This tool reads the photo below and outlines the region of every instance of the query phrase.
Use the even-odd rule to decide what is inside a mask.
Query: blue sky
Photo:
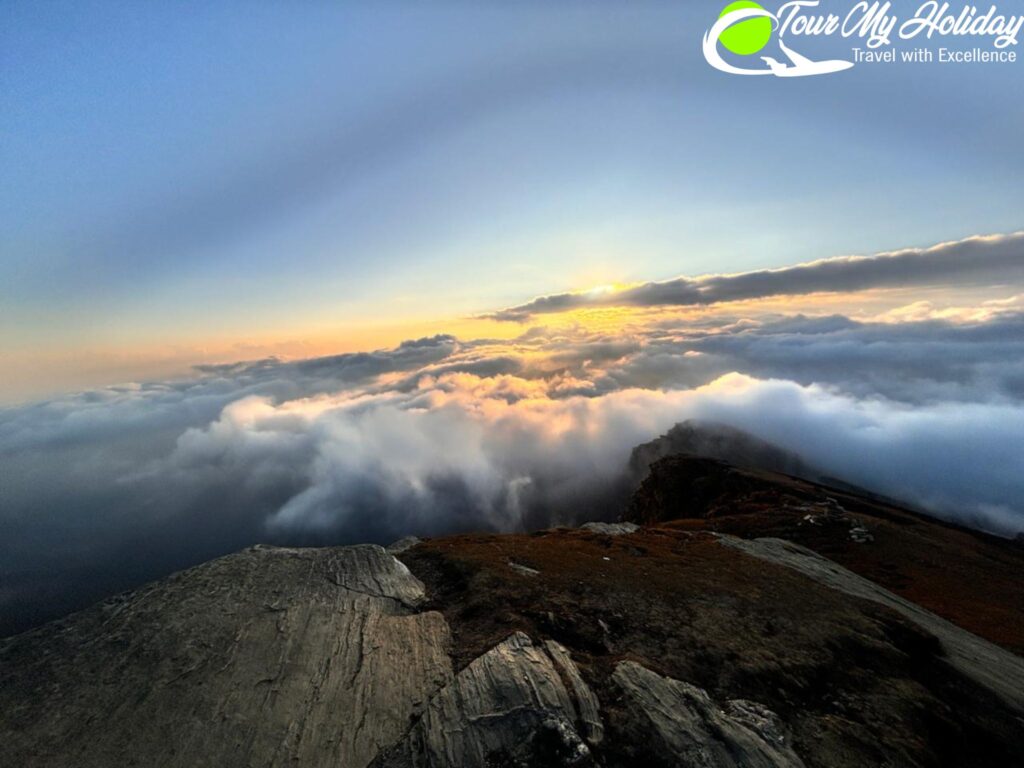
[[[0,12],[0,354],[21,371],[1,396],[22,399],[75,387],[137,378],[213,357],[258,356],[288,342],[315,339],[314,352],[355,349],[422,327],[522,302],[536,295],[603,284],[779,266],[821,257],[877,251],[1020,229],[1024,187],[1022,64],[958,66],[861,66],[835,76],[788,80],[728,77],[709,68],[700,54],[700,37],[720,10],[718,3],[303,3],[7,3]]]

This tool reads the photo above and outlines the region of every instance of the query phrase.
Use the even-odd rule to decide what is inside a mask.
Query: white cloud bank
[[[614,515],[622,507],[625,469],[631,449],[689,417],[724,422],[776,443],[835,477],[924,506],[939,516],[1008,536],[1024,531],[1024,318],[1018,298],[1021,286],[1006,284],[1002,298],[950,311],[919,303],[859,321],[840,314],[788,315],[747,308],[744,315],[644,313],[618,331],[534,327],[512,341],[463,341],[444,335],[405,342],[394,349],[285,363],[273,360],[200,368],[193,379],[110,388],[0,411],[0,632],[19,628],[153,577],[259,541],[320,544],[389,539],[470,529],[513,530]],[[1000,239],[997,262],[1015,253]]]
[[[193,482],[216,466],[244,481],[270,468],[306,478],[305,487],[266,519],[270,533],[333,531],[345,535],[389,536],[410,530],[427,533],[469,526],[508,530],[588,516],[578,505],[587,502],[595,486],[616,478],[625,467],[631,448],[686,418],[710,419],[737,426],[806,456],[828,473],[885,493],[920,503],[946,517],[1007,534],[1024,530],[1024,511],[1018,501],[1024,445],[1024,410],[1013,404],[941,404],[913,407],[878,398],[859,399],[828,388],[730,373],[696,389],[671,391],[628,389],[594,397],[549,398],[542,383],[507,377],[489,380],[465,373],[426,379],[411,393],[300,400],[275,405],[266,398],[252,397],[230,404],[209,427],[189,430],[180,438],[170,459],[182,482]],[[537,509],[551,510],[550,517],[530,519]],[[161,466],[161,477],[173,470]]]

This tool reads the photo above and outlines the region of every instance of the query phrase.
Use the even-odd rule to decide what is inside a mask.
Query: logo
[[[717,70],[734,75],[768,75],[785,78],[832,74],[852,68],[856,64],[931,64],[1015,63],[1017,59],[1018,38],[1024,23],[1024,15],[1001,13],[995,4],[985,9],[970,5],[954,8],[949,1],[925,0],[912,16],[902,18],[894,11],[892,2],[860,0],[847,9],[844,15],[817,11],[821,0],[787,0],[773,13],[752,0],[738,0],[725,6],[703,39],[703,53],[708,63]],[[862,47],[854,46],[849,49],[849,58],[814,60],[794,50],[792,38],[824,38],[861,39]],[[903,41],[923,41],[917,47],[898,50]],[[967,42],[967,38],[982,39],[981,43]]]
[[[854,67],[854,62],[840,60],[814,61],[796,52],[784,44],[780,33],[777,42],[778,47],[789,63],[784,63],[770,56],[758,57],[767,65],[762,68],[753,68],[736,66],[726,61],[719,52],[719,45],[737,56],[751,56],[763,50],[770,41],[774,32],[779,29],[779,18],[752,0],[739,0],[726,6],[703,40],[703,53],[709,64],[720,71],[741,75],[773,75],[777,77],[795,77],[828,74]]]

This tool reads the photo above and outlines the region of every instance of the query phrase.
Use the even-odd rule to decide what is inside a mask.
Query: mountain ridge
[[[189,569],[0,643],[0,764],[51,766],[155,765],[266,766],[282,764],[376,766],[611,766],[692,764],[719,768],[870,765],[969,766],[1012,765],[1024,749],[1024,660],[1014,653],[1022,610],[1009,594],[1002,615],[987,590],[995,583],[1021,589],[1008,572],[1024,563],[1020,545],[936,523],[918,514],[786,475],[686,455],[656,460],[623,516],[632,522],[549,529],[527,534],[470,534],[376,545],[311,549],[258,546]],[[938,569],[918,564],[974,541],[961,557],[976,578],[936,603],[938,592],[921,592],[919,582],[940,579]]]

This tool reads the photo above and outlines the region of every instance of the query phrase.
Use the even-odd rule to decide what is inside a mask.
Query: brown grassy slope
[[[1024,656],[1024,545],[938,521],[881,499],[824,486],[779,474],[737,468],[714,460],[677,456],[658,461],[634,497],[625,519],[683,530],[713,530],[747,538],[778,537],[800,543],[984,638]],[[872,540],[858,543],[850,530],[858,525],[866,528]],[[840,509],[828,515],[827,498],[833,498]]]

